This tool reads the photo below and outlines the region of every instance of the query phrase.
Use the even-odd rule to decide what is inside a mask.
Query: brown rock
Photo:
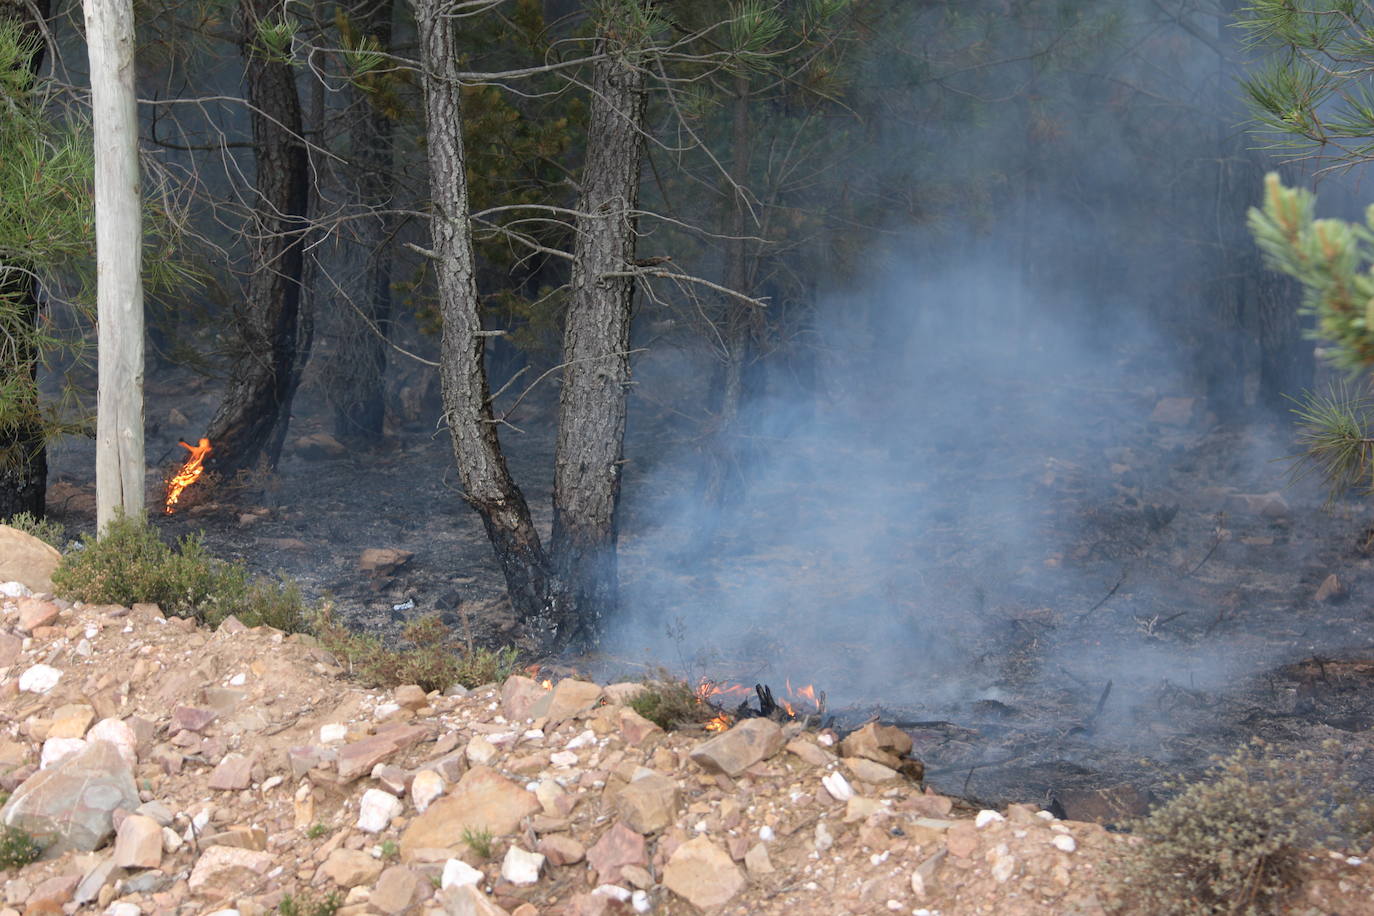
[[[896,770],[900,765],[900,759],[911,752],[913,745],[911,737],[898,728],[869,723],[845,738],[840,744],[841,756],[865,758]]]
[[[25,914],[54,913],[62,913],[64,906],[72,900],[80,880],[80,874],[69,874],[50,878],[35,887],[25,900]]]
[[[131,768],[115,744],[107,741],[90,741],[86,748],[31,776],[18,786],[0,813],[0,823],[21,828],[33,834],[53,838],[46,852],[53,857],[70,850],[95,850],[113,831],[112,815],[116,807],[133,811],[140,803]]]
[[[52,725],[47,732],[46,738],[83,738],[95,717],[95,711],[88,705],[69,705],[60,708],[54,712]]]
[[[36,593],[52,592],[51,575],[59,563],[61,555],[55,548],[25,532],[0,523],[0,582],[19,581]]]
[[[223,791],[238,791],[248,788],[252,782],[252,771],[257,759],[236,753],[231,753],[225,755],[212,771],[208,781],[208,788]]]
[[[562,722],[585,714],[593,709],[603,696],[602,688],[594,683],[566,678],[556,685],[553,691],[539,698],[528,710],[527,716],[534,718],[547,718],[551,728]]]
[[[342,888],[349,889],[361,885],[370,884],[382,874],[383,864],[366,852],[335,847],[321,867],[322,872]]]
[[[219,716],[214,710],[188,706],[178,706],[173,709],[172,720],[172,726],[174,730],[185,730],[198,733],[202,731]]]
[[[645,837],[618,821],[586,852],[586,861],[598,872],[598,883],[617,883],[620,879],[622,867],[628,865],[647,865]]]
[[[893,780],[898,777],[898,773],[895,769],[862,757],[846,757],[843,761],[846,767],[857,780],[870,783],[881,783]]]
[[[462,885],[441,890],[434,898],[444,916],[511,916],[506,910],[497,905],[480,890],[472,885]]]
[[[366,739],[348,744],[339,750],[337,764],[340,780],[348,781],[370,773],[376,765],[396,753],[417,744],[428,735],[427,729],[419,726],[395,726]]]
[[[157,868],[161,866],[162,852],[162,826],[151,817],[135,814],[125,817],[118,829],[114,853],[114,863],[116,867],[129,868]]]
[[[946,832],[946,847],[950,855],[962,858],[968,858],[972,856],[979,846],[979,839],[974,822],[970,820],[959,820],[950,826]]]
[[[1315,594],[1315,600],[1319,602],[1337,602],[1345,599],[1348,595],[1348,590],[1342,581],[1334,572],[1325,577]]]
[[[251,886],[275,864],[275,857],[270,853],[227,846],[216,846],[203,850],[193,867],[188,883],[190,892],[211,899],[230,896],[237,896],[247,887]]]
[[[1097,823],[1107,826],[1117,826],[1148,813],[1154,799],[1150,793],[1141,791],[1131,784],[1122,784],[1102,789],[1068,789],[1056,791],[1050,810],[1064,819]]]
[[[743,720],[727,731],[698,745],[690,754],[691,760],[710,772],[719,772],[732,777],[737,776],[749,767],[776,754],[781,749],[783,742],[782,731],[778,724],[763,718],[752,718]]]
[[[22,632],[31,633],[37,628],[51,626],[61,612],[54,603],[29,597],[17,599],[19,615],[18,627]]]
[[[665,866],[662,879],[664,886],[700,909],[722,906],[744,887],[745,878],[728,854],[709,838],[700,836],[680,845],[674,852]]]
[[[420,686],[414,684],[398,686],[393,692],[394,701],[401,707],[413,710],[417,710],[428,705],[428,695]]]
[[[17,661],[22,651],[22,639],[12,634],[6,633],[0,633],[0,667],[9,667]]]
[[[754,876],[765,875],[773,872],[774,868],[769,857],[766,846],[762,843],[755,843],[748,851],[744,857],[744,861],[749,874]]]
[[[550,864],[556,866],[571,865],[583,860],[586,855],[586,847],[568,834],[555,833],[543,836],[539,841],[536,847],[536,851],[544,855]]]
[[[621,738],[629,747],[639,747],[663,735],[663,729],[628,707],[621,707],[618,712],[617,719]]]
[[[413,558],[413,552],[394,548],[368,548],[363,551],[358,562],[359,570],[378,576],[389,576],[406,564]]]
[[[414,818],[402,835],[400,842],[403,857],[407,860],[419,849],[456,847],[461,844],[464,830],[488,830],[495,836],[509,835],[515,831],[523,818],[539,811],[541,807],[537,797],[489,767],[475,766],[464,774],[449,794],[431,804],[425,812]]]
[[[632,700],[647,691],[648,687],[644,683],[630,682],[623,682],[604,686],[603,691],[608,703],[616,705],[626,705]]]
[[[382,872],[380,877],[368,898],[368,906],[385,914],[399,914],[407,910],[421,898],[427,887],[426,883],[418,873],[403,865],[395,865]]]
[[[501,690],[503,711],[508,719],[519,720],[529,718],[529,710],[539,700],[551,692],[534,679],[520,675],[512,675],[506,679]]]
[[[624,823],[633,830],[646,835],[662,829],[674,820],[679,800],[679,787],[676,781],[658,773],[634,779],[615,796],[615,807]]]
[[[818,767],[823,767],[835,761],[834,755],[807,739],[799,737],[791,741],[785,746],[785,750],[795,755],[810,765]]]

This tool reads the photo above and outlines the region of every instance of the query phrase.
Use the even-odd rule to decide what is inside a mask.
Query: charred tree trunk
[[[242,43],[256,163],[254,212],[249,231],[252,270],[239,323],[242,349],[234,361],[226,393],[206,433],[215,447],[208,465],[226,476],[263,464],[274,468],[281,453],[303,353],[301,312],[304,238],[308,222],[309,162],[302,136],[302,106],[291,65],[266,54],[258,36],[259,24],[269,19],[277,5],[271,0],[241,0]]]
[[[23,263],[0,273],[0,298],[13,303],[12,322],[0,322],[0,373],[14,380],[11,407],[0,416],[0,520],[22,512],[42,517],[45,511],[47,467],[46,448],[37,383],[38,354],[33,342],[39,311],[38,289],[30,270]],[[49,0],[40,0],[33,5],[17,0],[0,0],[0,17],[20,22],[26,31],[36,38],[36,50],[27,63],[30,73],[36,75],[41,68],[46,47],[36,15],[46,21],[49,13]]]
[[[433,216],[431,222],[433,264],[443,326],[440,370],[444,408],[465,499],[480,515],[503,572],[514,611],[540,633],[555,628],[562,614],[551,596],[549,565],[523,495],[512,479],[499,444],[484,361],[485,339],[481,326],[474,254],[470,229],[460,86],[455,52],[443,0],[414,0],[422,73]]]
[[[589,128],[563,352],[565,366],[561,393],[555,475],[552,559],[566,620],[556,621],[547,636],[559,649],[573,641],[584,644],[596,641],[602,619],[615,611],[618,590],[617,519],[630,369],[628,352],[634,288],[634,277],[626,276],[635,261],[636,222],[646,100],[644,72],[630,56],[618,53],[603,36],[597,51],[608,55],[594,65]]]
[[[360,221],[351,242],[362,263],[358,276],[356,310],[346,304],[338,311],[339,346],[329,367],[335,436],[345,445],[358,449],[378,444],[382,436],[385,416],[384,380],[387,350],[386,344],[392,308],[391,283],[391,239],[395,229],[394,219],[380,214]],[[364,207],[381,209],[390,206],[395,184],[393,171],[394,121],[369,99],[368,92],[354,87],[351,91],[353,114],[348,130],[357,180],[357,203]],[[353,23],[360,35],[373,36],[383,51],[391,49],[393,0],[364,3],[353,15]]]

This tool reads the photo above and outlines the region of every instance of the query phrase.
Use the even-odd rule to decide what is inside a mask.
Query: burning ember
[[[198,446],[192,446],[183,440],[178,443],[189,451],[190,455],[185,463],[175,476],[168,482],[165,509],[166,514],[172,514],[183,490],[199,479],[203,472],[203,462],[213,449],[208,438],[200,438]]]
[[[813,684],[793,689],[789,678],[785,684],[788,698],[776,702],[770,688],[764,685],[757,685],[752,689],[740,684],[722,684],[703,678],[695,690],[697,703],[716,706],[716,697],[744,696],[734,713],[723,712],[704,723],[706,731],[719,732],[729,729],[740,717],[768,717],[782,719],[796,719],[806,715],[825,713],[825,693],[818,694]],[[747,704],[750,694],[756,695],[759,701],[759,709],[755,710]],[[800,713],[796,710],[803,700],[806,704]]]
[[[537,663],[526,666],[525,670],[528,676],[533,679],[538,679],[542,666]],[[540,680],[540,685],[545,689],[552,689],[553,685],[551,679],[547,678]]]

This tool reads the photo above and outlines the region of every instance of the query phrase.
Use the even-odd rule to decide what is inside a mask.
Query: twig
[[[1214,539],[1208,551],[1192,570],[1187,573],[1188,577],[1194,575],[1211,557],[1225,538],[1226,531],[1224,527],[1225,517],[1225,512],[1218,512],[1215,523],[1214,532]]]
[[[1120,576],[1116,582],[1104,597],[1077,618],[1077,622],[1081,623],[1098,609],[1107,603],[1116,593],[1123,584],[1126,579],[1129,572],[1129,568],[1125,568],[1122,572]]]

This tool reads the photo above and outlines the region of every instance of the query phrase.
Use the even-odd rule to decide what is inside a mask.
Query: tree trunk
[[[431,222],[433,264],[443,326],[440,369],[445,415],[466,500],[480,515],[503,572],[514,611],[539,633],[556,631],[562,611],[551,597],[549,565],[524,498],[511,477],[498,441],[485,366],[474,255],[470,228],[460,86],[450,27],[443,0],[413,0],[420,54],[433,211]]]
[[[0,323],[0,336],[12,345],[0,348],[4,358],[0,371],[12,378],[25,380],[24,391],[16,392],[15,409],[10,419],[0,424],[0,520],[25,511],[39,518],[44,515],[47,477],[46,442],[42,426],[37,383],[37,352],[32,342],[39,312],[38,291],[30,273],[23,264],[15,264],[16,271],[6,272],[0,295],[18,304],[13,328]],[[20,0],[0,0],[0,17],[20,21],[28,32],[38,39],[35,53],[28,62],[29,72],[36,75],[41,68],[47,45],[42,41],[40,24],[33,16],[46,20],[49,13],[49,0],[40,0],[32,6]]]
[[[594,65],[589,127],[563,351],[565,366],[561,393],[555,475],[552,556],[566,621],[554,621],[548,636],[559,649],[573,641],[586,645],[596,641],[603,618],[614,612],[618,595],[617,518],[630,369],[628,352],[634,288],[633,277],[609,275],[629,271],[635,259],[636,225],[646,99],[644,71],[635,62],[619,54],[604,37],[598,43],[598,51],[609,55]]]
[[[304,233],[307,227],[309,170],[307,151],[301,139],[302,110],[293,70],[287,62],[268,57],[261,48],[257,27],[275,12],[273,0],[240,0],[244,32],[242,39],[256,163],[254,214],[248,230],[252,272],[247,285],[247,299],[239,322],[243,349],[234,361],[226,394],[207,432],[215,448],[207,465],[227,477],[262,464],[274,469],[281,453],[302,357],[301,314]]]
[[[391,284],[391,249],[395,220],[379,214],[358,221],[352,241],[353,254],[361,260],[354,305],[343,304],[336,316],[339,342],[329,370],[334,432],[339,441],[353,448],[375,446],[382,438],[385,414],[384,383],[387,350],[386,342],[392,307]],[[357,183],[357,203],[364,207],[385,208],[391,205],[394,192],[393,162],[394,124],[359,88],[351,88],[352,119],[348,129]],[[391,49],[393,2],[383,0],[358,7],[352,19],[359,35],[375,37],[383,52]]]
[[[95,155],[95,191],[98,327],[98,390],[96,483],[98,532],[120,515],[143,518],[145,478],[143,411],[143,373],[144,369],[141,196],[137,138],[138,134],[136,97],[134,87],[134,14],[131,0],[86,0],[84,5],[91,76]]]

